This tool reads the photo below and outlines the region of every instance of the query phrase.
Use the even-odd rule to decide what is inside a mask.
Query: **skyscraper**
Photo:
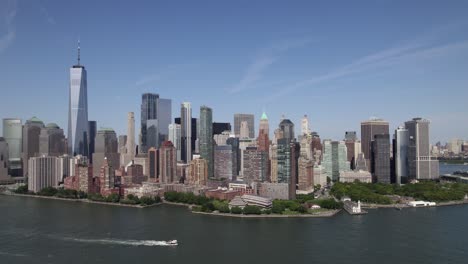
[[[4,138],[2,137],[0,137],[0,182],[4,180],[10,180],[8,171],[9,165],[9,153],[8,144]]]
[[[181,125],[181,160],[189,164],[192,157],[192,150],[194,150],[194,144],[192,147],[192,136],[194,131],[196,134],[196,129],[192,132],[192,111],[190,102],[183,102],[181,105],[181,115],[179,124]],[[193,138],[193,141],[197,139]],[[196,125],[196,119],[195,122]],[[177,119],[176,122],[177,124]]]
[[[423,179],[425,180],[430,179],[438,179],[440,175],[439,172],[439,162],[431,157],[429,139],[429,129],[430,121],[422,118],[413,118],[412,120],[405,122],[405,126],[408,131],[409,135],[408,161],[409,163],[409,178],[418,180]]]
[[[66,148],[66,141],[64,133],[62,129],[58,125],[54,123],[50,123],[43,128],[41,130],[39,138],[39,152],[41,155],[56,156],[60,156],[68,152]]]
[[[125,153],[120,153],[121,155],[121,164],[125,166],[127,166],[134,158],[136,154],[135,133],[135,120],[133,111],[128,113],[127,124],[127,137],[125,147],[121,152],[123,151]],[[116,169],[115,166],[114,169]]]
[[[297,164],[298,156],[296,156],[296,143],[292,142],[285,138],[281,138],[283,139],[278,139],[276,160],[272,159],[276,161],[276,172],[277,176],[274,177],[272,172],[272,180],[275,181],[277,177],[277,183],[285,183],[289,184],[289,199],[295,199],[296,188]]]
[[[234,133],[236,137],[240,137],[241,127],[241,123],[242,121],[246,121],[247,123],[249,133],[248,136],[250,138],[254,138],[255,136],[254,115],[252,114],[242,114],[238,113],[234,115]]]
[[[220,179],[227,179],[232,180],[233,178],[233,160],[234,162],[233,155],[232,146],[230,145],[224,145],[220,146],[215,146],[214,149],[214,174],[215,178]]]
[[[311,132],[309,126],[309,122],[307,114],[306,116],[305,114],[301,121],[301,135],[306,135],[310,133]]]
[[[205,160],[200,158],[196,158],[191,161],[188,170],[187,181],[189,184],[198,185],[205,185],[207,184],[208,176],[208,162]]]
[[[148,148],[151,147],[148,143],[148,121],[153,119],[152,125],[157,127],[158,109],[159,95],[157,94],[146,93],[142,95],[141,114],[141,140],[139,150],[142,153],[146,153]],[[152,133],[159,133],[157,130]],[[154,147],[158,147],[156,144]]]
[[[208,177],[213,179],[214,175],[214,164],[213,137],[212,114],[212,109],[206,106],[201,106],[200,109],[199,143],[200,147],[200,157],[208,161]]]
[[[372,142],[371,147],[372,172],[375,179],[380,183],[391,183],[390,151],[389,134],[376,134]]]
[[[240,170],[241,162],[241,158],[240,143],[239,138],[234,137],[230,137],[226,140],[226,144],[232,146],[233,158],[233,180],[235,180],[239,174]]]
[[[282,132],[282,138],[286,139],[289,142],[293,141],[295,139],[294,128],[294,124],[288,119],[284,119],[280,122],[279,127],[279,128]]]
[[[243,156],[244,162],[244,169],[243,173],[244,181],[248,184],[255,182],[263,182],[268,180],[268,174],[267,176],[269,162],[268,156],[269,152],[259,150],[255,147],[247,147],[245,151]]]
[[[347,151],[346,146],[344,141],[338,141],[324,140],[323,147],[324,151],[322,164],[324,167],[325,171],[330,178],[334,181],[339,181],[339,176],[341,171],[350,171],[350,166],[347,160]]]
[[[155,148],[153,147],[148,150],[149,170],[149,171],[148,175],[150,180],[155,181],[159,178],[159,151]]]
[[[168,132],[169,126],[172,122],[172,103],[171,99],[167,99],[159,98],[157,118],[158,122],[159,134],[159,141],[157,147],[159,147],[160,146],[162,142],[168,140],[169,130]]]
[[[361,122],[361,148],[364,155],[367,160],[367,164],[372,164],[371,151],[371,143],[374,139],[375,135],[380,134],[389,134],[389,123],[381,119],[374,118],[367,121]]]
[[[169,133],[168,140],[171,141],[176,149],[177,157],[177,161],[181,161],[181,125],[173,123],[169,125]]]
[[[78,63],[70,68],[70,84],[69,105],[68,128],[68,153],[73,156],[77,155],[81,155],[88,156],[88,141],[87,143],[89,133],[88,130],[88,112],[87,89],[87,73],[84,66],[80,64],[80,46],[78,42]]]
[[[403,182],[407,182],[409,170],[408,165],[408,157],[409,137],[409,133],[406,128],[399,126],[395,131],[393,143],[393,155],[395,170],[394,168],[395,174],[395,183],[400,184]]]
[[[164,183],[172,183],[177,180],[176,169],[177,169],[176,150],[171,141],[166,141],[161,144],[161,148],[159,150],[159,182]]]
[[[260,120],[259,131],[259,135],[257,139],[258,147],[259,150],[269,152],[270,141],[269,140],[269,125],[268,118],[266,114],[267,113],[263,113]]]
[[[119,168],[120,160],[120,156],[117,150],[118,146],[117,136],[114,130],[110,128],[102,128],[97,132],[96,139],[96,143],[95,141],[96,147],[95,152],[92,158],[93,160],[93,177],[98,177],[101,168],[104,163],[104,159],[107,159],[108,164],[113,168]]]
[[[32,117],[31,119],[27,120],[23,127],[22,144],[22,148],[23,172],[26,177],[29,172],[28,169],[28,162],[29,158],[39,155],[39,144],[40,140],[39,140],[41,129],[44,128],[44,124],[41,120],[36,117]]]
[[[92,155],[95,151],[95,139],[97,131],[97,122],[95,121],[88,121],[88,128],[89,138],[88,142],[89,144],[88,153],[89,153],[87,157],[92,161]]]
[[[248,123],[247,121],[242,121],[240,127],[240,133],[239,137],[242,138],[250,138],[249,135],[249,131],[250,133]]]
[[[9,172],[10,176],[23,176],[21,157],[22,159],[22,123],[21,119],[13,118],[4,118],[3,121],[3,136],[5,140],[8,145],[9,153],[9,158],[8,162],[9,166]]]

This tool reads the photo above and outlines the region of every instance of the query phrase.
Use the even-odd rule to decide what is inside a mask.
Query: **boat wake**
[[[94,239],[72,238],[63,238],[64,240],[69,241],[85,243],[101,244],[114,245],[140,246],[173,246],[178,245],[170,242],[172,241],[166,241],[144,240],[132,240],[110,239]]]

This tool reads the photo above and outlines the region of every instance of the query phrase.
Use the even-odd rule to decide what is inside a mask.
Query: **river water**
[[[163,205],[144,209],[120,207],[23,197],[0,196],[0,263],[136,263],[317,263],[468,263],[468,206],[456,206],[397,210],[391,209],[370,210],[369,215],[351,216],[343,212],[331,218],[303,218],[247,219],[191,214],[186,207]],[[180,244],[175,247],[164,246],[163,241],[177,239]]]

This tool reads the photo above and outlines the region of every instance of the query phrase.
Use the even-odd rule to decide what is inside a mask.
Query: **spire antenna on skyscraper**
[[[78,54],[78,64],[77,64],[79,67],[80,63],[80,39],[78,39],[78,50],[77,48]]]

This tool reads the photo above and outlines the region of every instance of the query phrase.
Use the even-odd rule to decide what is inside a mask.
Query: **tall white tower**
[[[77,65],[72,66],[70,69],[70,83],[69,106],[68,129],[68,151],[70,155],[79,155],[88,156],[88,138],[89,134],[88,129],[88,114],[87,91],[87,73],[84,66],[80,65],[80,42],[78,42],[78,58]]]
[[[301,133],[302,135],[306,135],[310,133],[310,131],[308,117],[307,115],[304,115],[303,119],[302,117],[301,126]]]

